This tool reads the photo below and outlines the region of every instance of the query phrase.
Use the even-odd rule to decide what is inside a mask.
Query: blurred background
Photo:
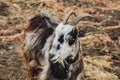
[[[85,35],[85,37],[79,39],[82,45],[84,58],[85,73],[84,80],[119,80],[120,78],[120,0],[0,0],[0,80],[25,80],[26,76],[26,69],[22,61],[21,52],[22,54],[22,44],[24,40],[24,36],[25,36],[24,30],[28,21],[33,17],[38,14],[42,11],[47,11],[55,17],[55,18],[58,22],[62,21],[64,17],[67,13],[71,11],[75,11],[78,15],[86,13],[90,14],[94,16],[94,20],[86,20],[86,19],[82,21],[76,26],[78,30],[83,32]]]

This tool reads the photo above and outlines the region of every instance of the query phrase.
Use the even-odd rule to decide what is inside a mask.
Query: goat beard
[[[54,78],[59,79],[64,79],[68,77],[69,67],[70,66],[65,63],[64,62],[64,67],[61,63],[57,62],[55,63],[50,63],[50,69],[48,69],[52,71],[50,71],[50,75],[53,75]]]

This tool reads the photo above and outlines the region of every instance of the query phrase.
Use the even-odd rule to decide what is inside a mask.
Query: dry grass
[[[17,53],[19,53],[22,51],[18,49],[22,43],[24,39],[24,32],[25,26],[29,19],[38,14],[43,10],[50,12],[56,19],[57,21],[61,21],[66,14],[70,11],[75,11],[77,14],[88,13],[92,14],[95,18],[93,21],[85,21],[81,22],[78,26],[78,29],[82,29],[86,32],[86,36],[80,39],[81,43],[83,46],[84,57],[85,71],[85,75],[84,80],[119,80],[120,78],[120,57],[119,53],[120,45],[120,15],[119,17],[120,11],[120,1],[118,0],[100,0],[102,1],[96,0],[79,0],[82,2],[74,2],[78,0],[26,0],[1,0],[0,3],[0,10],[1,8],[0,15],[0,73],[0,80],[25,80],[26,71],[25,71],[21,58],[19,58]],[[111,25],[106,23],[103,22],[108,21],[110,20],[114,20],[117,22]],[[111,59],[112,57],[116,59],[115,62]],[[8,74],[9,75],[4,75],[4,74]]]

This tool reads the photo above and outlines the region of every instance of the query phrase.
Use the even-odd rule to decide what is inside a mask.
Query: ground
[[[1,0],[0,3],[0,80],[25,80],[27,72],[26,73],[26,68],[22,60],[21,54],[22,52],[22,44],[24,40],[24,30],[27,23],[32,17],[38,14],[42,11],[47,11],[51,13],[55,18],[58,22],[62,21],[65,15],[70,11],[74,11],[78,14],[88,13],[94,16],[94,19],[87,19],[83,20],[76,26],[79,31],[81,30],[85,33],[85,37],[81,38],[79,38],[82,45],[84,58],[84,67],[85,65],[84,72],[85,76],[84,74],[83,80],[120,80],[120,1],[118,0],[66,0],[17,0]]]

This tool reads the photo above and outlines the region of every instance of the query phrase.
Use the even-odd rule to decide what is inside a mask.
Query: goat
[[[73,12],[68,13],[68,14],[63,21],[64,22],[59,23],[54,20],[50,15],[45,12],[41,12],[41,14],[31,19],[27,29],[26,30],[27,32],[24,43],[24,50],[23,57],[25,62],[27,66],[28,71],[28,75],[27,79],[29,80],[33,80],[36,78],[40,80],[80,80],[83,70],[83,63],[82,52],[80,43],[78,39],[78,31],[75,27],[75,26],[82,18],[87,17],[92,17],[91,15],[87,14],[83,14],[79,15],[73,20],[68,24],[68,20],[71,15],[75,15],[76,16],[75,12],[71,11]]]

